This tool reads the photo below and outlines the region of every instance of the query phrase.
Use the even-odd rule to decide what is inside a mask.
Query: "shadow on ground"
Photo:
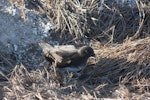
[[[116,89],[120,88],[120,86],[125,86],[128,90],[128,92],[141,93],[142,93],[150,89],[150,87],[145,83],[148,82],[148,81],[150,77],[150,65],[140,65],[136,62],[130,62],[125,59],[114,59],[106,58],[102,58],[96,63],[98,64],[89,67],[85,72],[86,73],[90,73],[90,75],[89,79],[84,79],[85,81],[83,84],[83,80],[79,80],[79,87],[81,87],[83,89],[82,87],[85,86],[87,90],[91,91],[93,94],[93,92],[97,93],[97,95],[105,97],[109,97],[114,95]],[[141,87],[140,85],[145,85],[146,86]],[[82,82],[82,86],[81,85]],[[139,85],[137,84],[141,84]],[[141,90],[142,88],[142,92]],[[100,94],[102,95],[99,95]]]

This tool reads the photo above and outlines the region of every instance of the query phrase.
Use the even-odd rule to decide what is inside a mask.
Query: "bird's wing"
[[[71,60],[75,60],[73,59],[77,56],[77,52],[67,52],[64,51],[60,52],[56,52],[56,54],[62,58],[61,61],[58,62],[65,64],[69,64],[73,61]]]
[[[76,52],[77,50],[74,45],[62,45],[61,46],[57,46],[53,47],[63,51],[68,52]]]
[[[55,46],[54,47],[48,44],[49,43],[40,42],[39,45],[42,49],[44,54],[46,57],[51,59],[55,62],[59,64],[63,64],[64,65],[68,64],[68,65],[72,63],[72,61],[76,58],[77,54],[77,50],[78,51],[73,45],[69,45]]]
[[[51,52],[49,53],[49,57],[50,57],[54,60],[60,63],[62,62],[63,58],[63,56],[57,54],[57,52]]]

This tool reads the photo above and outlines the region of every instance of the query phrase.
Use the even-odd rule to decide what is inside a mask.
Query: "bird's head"
[[[91,57],[95,57],[95,55],[94,51],[91,47],[87,46],[84,46],[79,49],[79,54],[82,56]]]

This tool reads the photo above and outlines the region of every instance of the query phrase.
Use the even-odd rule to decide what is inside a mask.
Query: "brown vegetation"
[[[53,69],[48,67],[44,67],[33,71],[29,71],[24,65],[17,65],[12,71],[9,75],[4,75],[1,71],[1,74],[7,81],[0,83],[0,88],[3,88],[3,96],[9,100],[14,99],[20,100],[29,99],[47,100],[48,99],[78,99],[89,100],[103,98],[118,98],[124,100],[147,100],[150,96],[150,36],[149,38],[150,30],[150,14],[149,10],[150,6],[146,1],[139,0],[139,1],[136,0],[134,5],[131,5],[131,3],[118,3],[117,0],[108,0],[103,2],[99,0],[57,0],[39,0],[36,11],[46,16],[52,24],[56,25],[54,30],[55,36],[54,40],[60,40],[63,44],[70,43],[70,40],[74,44],[78,45],[82,41],[87,39],[91,42],[88,43],[93,47],[97,57],[95,62],[91,60],[89,64],[83,72],[91,75],[88,78],[78,79],[73,78],[72,73],[65,77],[57,76],[56,78],[54,75]],[[9,64],[11,63],[6,61],[0,51],[0,62],[2,58],[6,62],[3,62]],[[56,34],[62,34],[61,36],[56,38]],[[31,1],[37,4],[34,0],[26,0]],[[62,86],[61,81],[63,84]]]

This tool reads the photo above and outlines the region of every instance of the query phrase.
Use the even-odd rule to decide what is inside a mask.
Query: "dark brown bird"
[[[68,45],[56,46],[52,46],[47,43],[41,42],[39,44],[43,51],[44,55],[49,62],[50,60],[50,62],[54,67],[66,69],[68,71],[76,72],[82,70],[86,65],[87,61],[89,57],[94,57],[95,55],[95,54],[92,48],[88,46],[84,46],[78,49],[76,48],[72,45]]]

